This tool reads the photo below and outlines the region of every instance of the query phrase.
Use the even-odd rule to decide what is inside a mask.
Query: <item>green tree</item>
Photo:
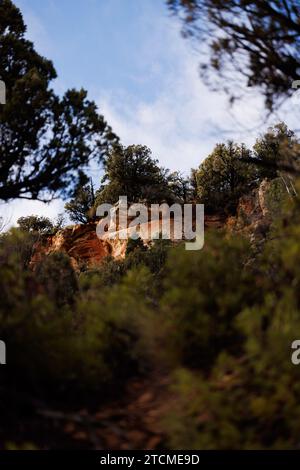
[[[227,144],[218,144],[215,148],[211,155],[208,156],[200,166],[196,174],[198,198],[201,203],[204,203],[207,211],[215,211],[219,212],[228,211],[234,211],[241,195],[247,193],[253,186],[257,179],[257,170],[255,166],[243,161],[251,154],[243,145],[240,146],[229,141]]]
[[[18,225],[21,230],[25,232],[38,234],[43,235],[51,234],[54,229],[54,225],[49,218],[41,216],[32,215],[28,216],[22,217],[17,220]]]
[[[191,178],[187,178],[182,175],[179,171],[174,171],[168,175],[168,181],[169,187],[172,192],[174,196],[174,201],[183,203],[191,200],[193,195],[193,191]]]
[[[101,160],[112,144],[119,140],[98,112],[95,103],[87,99],[86,90],[69,90],[61,97],[57,96],[51,88],[51,83],[56,77],[56,72],[51,61],[47,60],[36,52],[32,43],[25,38],[26,27],[19,9],[9,0],[0,0],[0,77],[6,84],[6,104],[0,107],[0,199],[8,201],[13,198],[29,198],[47,200],[56,193],[66,194],[68,187],[73,188],[78,183],[78,171],[87,166],[92,159]]]
[[[158,166],[158,161],[152,158],[150,149],[141,145],[133,145],[128,147],[124,147],[117,145],[109,155],[105,162],[105,174],[102,180],[102,185],[96,196],[96,204],[107,203],[117,203],[119,196],[127,196],[129,203],[144,201],[151,203],[172,200],[174,196],[169,186],[168,179],[168,172]]]
[[[200,46],[202,54],[201,73],[205,80],[215,87],[216,85],[230,93],[231,100],[235,99],[240,92],[243,86],[258,87],[264,95],[267,108],[272,109],[275,104],[293,93],[292,81],[300,78],[299,72],[300,60],[299,48],[300,44],[300,6],[298,0],[252,0],[248,1],[234,0],[225,1],[221,0],[165,0],[173,12],[178,14],[184,23],[183,35],[193,37]],[[215,80],[216,74],[220,77],[220,81]],[[240,87],[238,81],[243,81]]]
[[[77,222],[85,224],[92,220],[95,216],[95,197],[93,184],[91,180],[89,182],[82,185],[80,182],[74,193],[74,197],[67,203],[65,204],[65,208],[71,220],[76,223]]]
[[[252,161],[260,166],[260,177],[263,178],[273,179],[280,175],[288,189],[288,181],[292,185],[291,173],[287,170],[290,168],[291,172],[299,171],[300,157],[300,144],[294,132],[288,128],[286,124],[282,122],[270,127],[266,133],[257,139],[253,148]]]

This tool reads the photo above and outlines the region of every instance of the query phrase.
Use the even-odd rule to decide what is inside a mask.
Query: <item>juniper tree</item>
[[[67,195],[76,186],[80,169],[86,168],[92,159],[101,160],[112,144],[119,141],[98,110],[95,103],[89,100],[85,90],[69,90],[61,97],[54,93],[52,86],[53,80],[58,76],[51,61],[41,56],[35,49],[33,43],[25,38],[26,28],[20,10],[9,0],[0,0],[0,78],[6,84],[6,105],[0,105],[0,199],[7,201],[13,198],[48,199],[57,194]]]

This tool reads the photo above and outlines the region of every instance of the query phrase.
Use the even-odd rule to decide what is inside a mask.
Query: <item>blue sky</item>
[[[71,87],[86,87],[90,97],[97,102],[99,109],[125,144],[144,144],[149,146],[162,165],[188,173],[191,167],[196,167],[212,150],[215,144],[230,138],[252,144],[256,135],[268,126],[261,123],[262,99],[253,92],[233,109],[228,108],[226,97],[220,93],[213,93],[204,86],[199,77],[198,70],[199,57],[189,41],[184,40],[180,34],[180,26],[176,18],[171,16],[162,0],[14,0],[22,12],[28,28],[26,36],[34,42],[37,51],[53,61],[59,77],[53,85],[59,94]],[[63,209],[63,202],[59,200],[47,205],[34,201],[14,201],[3,208],[13,224],[19,216],[34,213],[54,216]],[[282,116],[273,117],[273,123],[283,117],[287,122],[294,120],[285,109]],[[98,168],[93,168],[92,173],[95,182],[99,181],[101,172]]]
[[[158,46],[164,39],[160,22],[163,17],[168,18],[169,14],[162,0],[15,0],[20,8],[28,25],[28,35],[35,43],[39,51],[53,60],[59,75],[58,88],[85,86],[95,99],[100,89],[116,92],[121,88],[150,101],[158,95],[160,73],[172,70],[174,65],[166,50]]]

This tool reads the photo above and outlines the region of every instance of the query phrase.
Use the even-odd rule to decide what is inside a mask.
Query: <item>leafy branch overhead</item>
[[[300,0],[190,0],[167,0],[167,4],[172,12],[176,13],[183,20],[183,35],[194,39],[201,52],[201,61],[200,68],[202,77],[214,88],[223,89],[229,94],[232,102],[245,92],[245,86],[257,87],[264,97],[267,108],[271,110],[293,93],[292,82],[300,78]]]

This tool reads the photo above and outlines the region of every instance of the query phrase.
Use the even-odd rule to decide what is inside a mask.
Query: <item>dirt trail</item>
[[[204,224],[206,229],[207,228],[216,228],[218,229],[224,227],[224,226],[226,222],[226,218],[225,216],[217,215],[205,215]]]
[[[152,450],[164,448],[165,444],[165,437],[161,425],[161,417],[173,399],[169,390],[170,379],[160,374],[155,374],[149,379],[133,379],[129,381],[123,395],[122,399],[108,403],[92,413],[85,409],[70,413],[64,413],[52,410],[39,409],[39,415],[50,424],[52,429],[57,430],[59,434],[63,433],[69,448],[92,449],[128,450],[135,449]]]

